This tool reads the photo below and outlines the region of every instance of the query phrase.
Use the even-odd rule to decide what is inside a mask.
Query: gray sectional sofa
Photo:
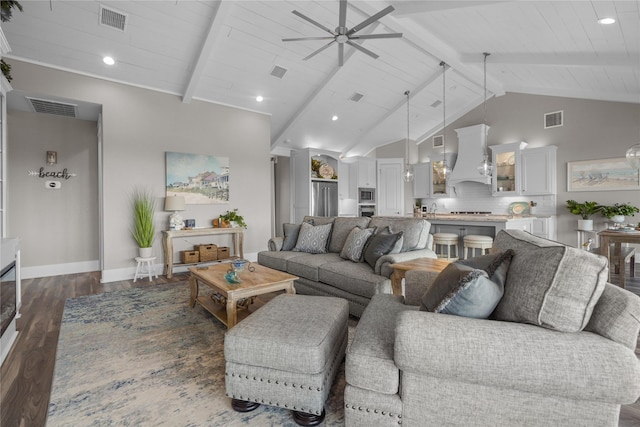
[[[502,297],[488,320],[431,312],[424,308],[425,300],[444,275],[421,271],[407,271],[405,296],[376,295],[360,319],[346,358],[345,425],[350,426],[497,426],[617,426],[621,404],[634,403],[640,396],[640,362],[634,353],[640,329],[640,297],[607,282],[607,258],[540,238],[519,230],[503,230],[495,237],[494,248],[500,251],[513,250]]]
[[[436,258],[436,254],[432,251],[432,236],[429,232],[431,223],[423,219],[417,218],[391,217],[315,217],[309,216],[304,218],[304,222],[320,225],[332,224],[330,237],[326,253],[309,253],[292,250],[282,250],[284,244],[297,236],[287,234],[283,237],[275,237],[269,240],[269,250],[258,253],[258,263],[277,270],[284,271],[299,277],[295,284],[296,292],[301,294],[340,297],[348,301],[350,314],[359,317],[375,294],[392,294],[390,277],[392,272],[391,264],[425,257]],[[392,234],[402,232],[402,247],[397,249],[401,252],[387,254],[378,258],[373,267],[366,262],[355,262],[340,256],[348,236],[355,227],[364,228],[375,228],[376,232],[390,231]],[[285,227],[285,232],[293,227]]]

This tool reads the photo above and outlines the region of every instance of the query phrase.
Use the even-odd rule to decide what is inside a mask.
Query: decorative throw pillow
[[[369,228],[363,229],[359,227],[354,227],[348,235],[345,243],[340,253],[341,258],[350,260],[354,262],[362,262],[364,247],[373,234],[375,230],[374,228]]]
[[[507,251],[502,253],[488,255],[471,259],[454,262],[445,268],[436,278],[422,298],[421,310],[477,318],[488,318],[500,301],[504,292],[504,282],[514,251]]]
[[[326,253],[328,240],[331,233],[332,224],[319,225],[315,226],[307,223],[302,223],[299,233],[296,245],[293,251],[319,254],[320,253]]]
[[[560,243],[537,237],[521,230],[501,230],[495,238],[493,246],[503,250],[512,248],[515,253],[509,269],[504,296],[497,307],[493,316],[497,320],[528,323],[563,332],[577,332],[583,330],[590,320],[593,310],[605,287],[608,277],[608,263],[606,258],[583,250],[566,246]]]
[[[283,225],[284,237],[283,244],[281,250],[284,251],[291,251],[296,245],[298,238],[300,229],[302,224],[295,224],[285,223]]]
[[[374,269],[377,261],[381,256],[391,253],[402,237],[403,233],[401,232],[393,234],[389,234],[381,232],[373,235],[369,240],[365,247],[363,256],[365,261]]]

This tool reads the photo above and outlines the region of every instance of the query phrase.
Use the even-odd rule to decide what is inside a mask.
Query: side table
[[[393,272],[391,276],[392,289],[394,295],[402,295],[402,280],[404,279],[406,271],[413,270],[430,271],[438,273],[441,271],[454,260],[450,260],[441,258],[437,259],[431,258],[419,258],[413,260],[391,264],[390,267],[393,268]]]
[[[138,277],[148,276],[150,282],[154,278],[151,276],[158,277],[158,275],[153,270],[152,262],[156,260],[156,257],[143,258],[141,257],[136,257],[137,264],[136,271],[134,277],[134,284]],[[142,265],[146,265],[146,271],[144,271],[144,268],[141,268]]]

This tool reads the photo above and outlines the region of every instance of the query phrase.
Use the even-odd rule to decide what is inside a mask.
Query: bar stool
[[[141,257],[134,257],[137,262],[136,272],[135,273],[133,282],[135,283],[138,277],[148,276],[150,282],[154,276],[156,278],[159,276],[155,273],[153,269],[152,262],[156,260],[156,257],[143,258]],[[141,265],[146,265],[146,271],[144,271],[144,268],[141,268]]]
[[[456,257],[459,257],[459,250],[458,245],[459,235],[452,233],[433,233],[433,249],[436,254],[439,258],[445,258],[444,247],[446,246],[447,250],[446,255],[446,259],[454,259],[456,258],[451,256],[452,252],[452,247],[455,248]],[[441,247],[441,251],[442,252],[438,253],[438,245],[442,246]]]
[[[493,242],[493,238],[489,236],[479,235],[466,235],[463,239],[463,254],[465,259],[475,256],[475,249],[481,249],[481,255],[489,252],[492,247]],[[468,251],[471,251],[471,256],[468,255]]]

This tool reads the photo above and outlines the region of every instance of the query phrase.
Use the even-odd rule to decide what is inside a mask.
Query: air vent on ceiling
[[[433,108],[436,108],[438,106],[442,103],[440,100],[438,100],[434,101],[430,106]]]
[[[437,135],[433,137],[433,148],[439,148],[444,146],[444,136],[442,135]]]
[[[285,74],[288,70],[285,68],[275,65],[270,74],[273,76],[278,78],[281,79]]]
[[[356,92],[354,92],[352,96],[348,99],[354,102],[357,102],[361,100],[364,96],[363,94]]]
[[[546,129],[556,127],[563,126],[563,110],[544,114],[544,128]]]
[[[77,105],[75,104],[64,103],[57,101],[27,97],[26,97],[30,104],[30,105],[34,112],[76,118],[77,116]]]
[[[101,5],[100,8],[100,24],[122,31],[124,31],[126,25],[127,15],[117,11],[105,7]]]

